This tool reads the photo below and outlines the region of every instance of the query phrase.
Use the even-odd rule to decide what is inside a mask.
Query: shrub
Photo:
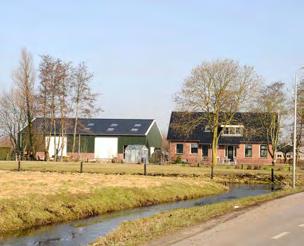
[[[182,156],[177,156],[174,163],[176,164],[180,164],[183,163],[181,157]]]

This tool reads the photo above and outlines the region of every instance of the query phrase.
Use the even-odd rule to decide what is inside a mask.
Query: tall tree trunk
[[[214,177],[214,168],[217,164],[217,152],[218,142],[218,138],[217,133],[218,135],[218,131],[217,124],[215,128],[214,126],[212,137],[212,156],[211,171],[210,178],[213,179]]]
[[[32,125],[32,117],[30,104],[28,96],[26,98],[27,115],[28,125],[28,132],[29,148],[29,156],[32,161],[34,154],[33,140]]]
[[[78,120],[78,103],[77,101],[76,106],[75,118],[74,125],[73,140],[72,151],[73,155],[75,153],[76,137],[77,132]]]

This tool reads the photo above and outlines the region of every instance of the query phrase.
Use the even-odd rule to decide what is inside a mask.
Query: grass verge
[[[284,190],[271,193],[264,195],[249,197],[215,204],[190,208],[184,209],[178,209],[165,212],[149,217],[130,222],[125,222],[118,227],[118,229],[92,243],[93,246],[116,245],[141,245],[153,239],[155,239],[170,233],[175,232],[181,229],[201,223],[213,218],[226,214],[235,210],[234,206],[237,205],[242,209],[247,208],[251,206],[260,204],[267,201],[279,198],[298,192],[303,191],[303,189],[298,189],[296,190]]]
[[[222,185],[212,182],[205,181],[200,178],[182,178],[160,177],[151,177],[124,175],[80,174],[70,174],[31,172],[11,172],[1,171],[0,189],[0,235],[4,236],[6,234],[43,225],[51,224],[93,216],[103,214],[108,212],[155,204],[167,202],[194,198],[216,194],[224,192],[227,188]]]

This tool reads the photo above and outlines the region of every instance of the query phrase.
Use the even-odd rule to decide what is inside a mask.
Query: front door
[[[228,146],[227,149],[227,156],[230,161],[233,161],[234,159],[234,146]]]

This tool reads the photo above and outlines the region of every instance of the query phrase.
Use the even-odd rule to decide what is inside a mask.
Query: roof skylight
[[[141,127],[141,124],[140,123],[136,123],[135,125],[134,123],[134,127]]]
[[[108,132],[113,131],[114,131],[114,128],[113,127],[109,127],[108,129],[107,127],[107,131],[110,131]]]
[[[113,127],[117,127],[119,125],[117,123],[113,123],[109,126]]]
[[[138,130],[138,128],[132,128],[131,131],[133,132],[137,132]]]

